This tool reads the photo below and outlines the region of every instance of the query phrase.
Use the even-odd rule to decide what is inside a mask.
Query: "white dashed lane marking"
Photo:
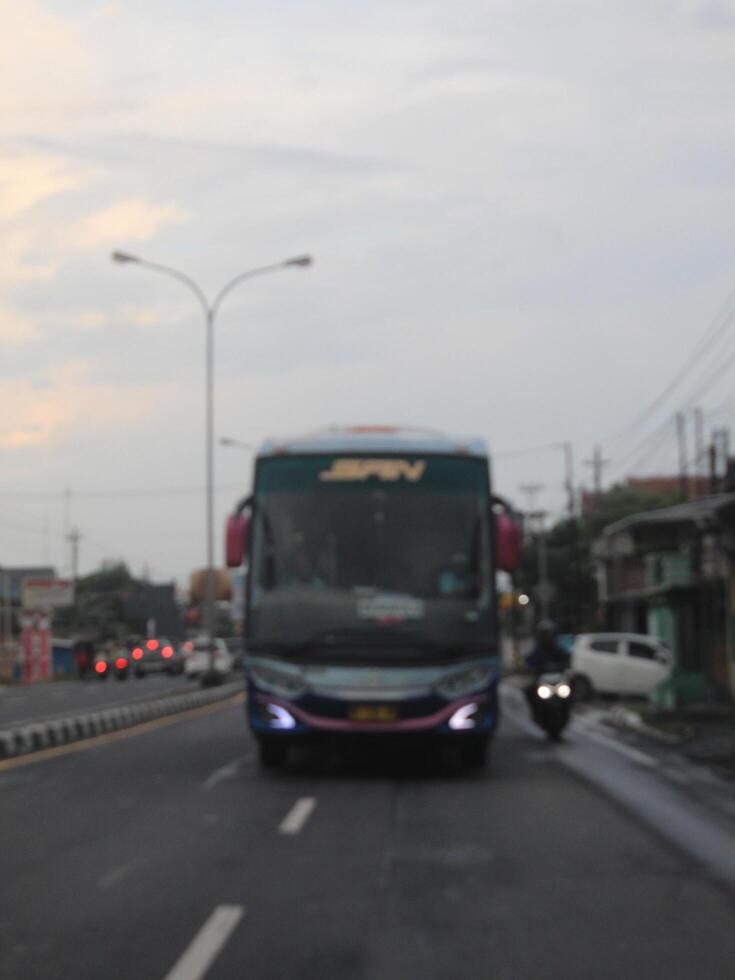
[[[221,782],[235,777],[240,767],[241,763],[241,759],[236,759],[231,762],[217,769],[206,779],[202,785],[202,789],[206,792],[210,791]]]
[[[133,869],[133,864],[125,864],[113,868],[99,879],[98,886],[100,890],[108,890],[116,885],[130,874]]]
[[[216,907],[198,933],[164,980],[201,980],[225,945],[244,914],[244,908],[240,905],[221,905]]]
[[[302,797],[296,801],[294,805],[282,821],[278,829],[281,834],[290,835],[298,834],[306,822],[316,806],[316,799],[312,797]]]

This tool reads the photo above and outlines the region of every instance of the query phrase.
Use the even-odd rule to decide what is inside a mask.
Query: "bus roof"
[[[398,453],[452,455],[458,454],[487,458],[487,449],[483,440],[476,437],[454,437],[433,430],[373,425],[348,427],[330,427],[300,436],[279,439],[273,438],[266,440],[257,453],[259,457],[286,454],[359,453]]]

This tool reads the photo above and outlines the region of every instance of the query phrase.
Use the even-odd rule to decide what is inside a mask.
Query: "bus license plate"
[[[350,719],[354,721],[365,722],[389,722],[395,720],[397,716],[396,708],[386,705],[364,705],[351,708],[349,712]]]

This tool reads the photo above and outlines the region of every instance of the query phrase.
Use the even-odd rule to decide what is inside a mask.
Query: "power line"
[[[112,499],[143,498],[196,495],[204,493],[204,487],[180,486],[178,487],[139,488],[131,488],[115,490],[109,489],[104,489],[89,491],[74,491],[73,495],[75,499]],[[68,491],[0,491],[0,499],[26,499],[30,500],[63,499]],[[216,493],[236,493],[242,491],[243,484],[216,487]]]
[[[656,444],[653,451],[657,451],[661,444],[660,439],[665,438],[667,431],[673,426],[673,418],[668,418],[623,456],[617,459],[611,460],[611,468],[612,472],[618,472],[628,465],[631,460],[635,459],[636,463],[641,457],[645,459],[650,454],[648,448],[652,442]]]
[[[556,442],[522,449],[501,451],[492,453],[492,458],[497,459],[514,458],[531,455],[535,455],[539,453],[561,449],[562,443]]]
[[[665,401],[692,369],[695,363],[701,359],[706,353],[714,349],[735,320],[735,310],[729,310],[735,300],[735,289],[728,296],[725,302],[707,328],[690,355],[674,377],[664,389],[643,412],[631,422],[612,436],[609,441],[616,441],[629,432],[645,423]]]

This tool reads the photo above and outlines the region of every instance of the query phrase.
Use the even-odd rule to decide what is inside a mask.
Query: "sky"
[[[607,481],[676,467],[673,413],[686,408],[691,453],[691,409],[702,407],[707,427],[730,424],[735,340],[724,317],[735,308],[735,134],[732,109],[735,74],[735,0],[465,0],[460,6],[425,0],[345,2],[195,0],[0,0],[0,564],[51,563],[69,572],[68,527],[80,529],[80,571],[122,558],[135,573],[183,583],[204,558],[204,325],[195,299],[181,284],[140,267],[112,264],[109,252],[119,248],[186,272],[211,296],[238,273],[308,252],[315,263],[246,282],[225,299],[216,324],[216,434],[249,442],[333,424],[400,423],[484,436],[492,450],[497,488],[523,506],[522,483],[544,484],[536,504],[554,514],[564,506],[562,441],[573,446],[576,482],[590,484],[592,448],[602,446]],[[250,481],[251,456],[245,449],[216,447],[218,552],[224,517]],[[645,414],[714,325],[724,327],[661,405]]]

